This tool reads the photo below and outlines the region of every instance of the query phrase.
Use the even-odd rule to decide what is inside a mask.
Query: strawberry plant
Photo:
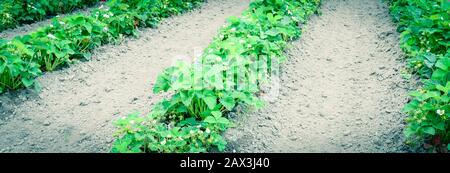
[[[115,124],[121,129],[116,133],[120,134],[125,133],[126,135],[115,141],[114,147],[112,148],[112,152],[122,152],[120,153],[129,152],[166,152],[164,153],[173,152],[206,152],[209,147],[214,146],[221,150],[225,149],[226,142],[223,137],[219,134],[216,126],[210,124],[199,122],[192,118],[187,119],[182,121],[175,126],[169,124],[159,123],[156,119],[150,118],[142,118],[137,114],[133,114],[125,118],[118,120]]]
[[[226,142],[220,134],[234,124],[227,118],[227,114],[240,104],[244,104],[258,108],[264,105],[256,96],[260,83],[268,80],[274,70],[272,65],[284,60],[283,51],[289,41],[300,36],[299,22],[305,22],[307,17],[316,11],[320,1],[316,0],[295,1],[291,0],[254,0],[250,5],[248,10],[244,11],[241,18],[230,17],[227,25],[221,29],[218,35],[199,58],[192,64],[177,62],[175,66],[166,69],[158,77],[153,89],[153,93],[168,92],[174,93],[169,99],[164,100],[153,106],[152,110],[148,115],[144,116],[133,114],[117,121],[118,133],[116,133],[117,139],[113,145],[112,152],[196,152],[221,151],[225,149]],[[182,135],[178,139],[172,137]]]
[[[17,89],[23,86],[28,87],[32,86],[39,87],[39,85],[35,85],[34,78],[41,74],[40,67],[33,59],[33,52],[24,44],[18,40],[8,41],[0,40],[0,93],[8,89]],[[26,59],[21,58],[26,56]]]
[[[66,40],[59,41],[56,37],[52,35],[48,35],[48,37],[41,37],[37,39],[32,39],[33,43],[34,57],[40,58],[36,60],[39,64],[42,64],[42,68],[46,71],[52,71],[56,68],[62,64],[69,62],[69,56],[74,54],[74,51],[69,47],[70,41]]]
[[[53,16],[58,14],[67,13],[71,12],[78,8],[84,8],[88,6],[91,6],[99,2],[99,0],[60,0],[56,1],[50,0],[8,0],[0,2],[0,16],[2,16],[0,23],[0,31],[10,28],[14,28],[16,26],[20,24],[29,23],[42,20],[50,16]]]
[[[407,119],[408,124],[404,132],[409,139],[408,143],[417,144],[425,143],[434,147],[426,147],[426,149],[442,152],[447,152],[450,141],[449,101],[450,75],[450,1],[446,0],[434,0],[430,1],[416,0],[390,0],[391,12],[394,19],[399,24],[398,31],[401,32],[401,47],[408,57],[409,70],[422,78],[423,87],[411,93],[412,100],[404,107],[404,111],[410,115]]]
[[[436,56],[442,55],[446,54],[450,46],[450,2],[446,0],[423,1],[419,0],[395,0],[391,2],[391,11],[394,18],[399,24],[398,31],[401,31],[401,47],[411,58],[409,64],[413,71],[426,78],[430,78],[432,71],[432,66],[436,61]]]
[[[9,41],[2,41],[0,45],[3,47],[1,51],[2,57],[0,67],[0,94],[7,89],[16,89],[24,87],[40,87],[34,80],[43,71],[52,71],[72,62],[75,59],[89,59],[91,55],[90,51],[103,44],[114,42],[120,39],[124,36],[132,35],[137,36],[137,28],[143,26],[154,26],[164,17],[170,14],[177,14],[191,9],[204,1],[200,0],[179,1],[171,0],[111,0],[104,5],[93,11],[90,16],[80,15],[74,15],[63,18],[57,17],[53,19],[51,24],[36,31],[30,34],[15,38]],[[62,1],[40,1],[34,5],[40,4],[54,7],[53,11],[61,11],[68,10]],[[16,5],[30,4],[34,4],[34,1],[21,0],[22,3],[12,3],[12,1],[8,1],[7,5],[2,5],[0,9],[7,9],[20,8]],[[78,3],[91,4],[98,2],[97,0],[79,0],[66,3],[66,5],[70,6]],[[178,9],[176,13],[167,11],[166,6]],[[8,13],[0,13],[0,15],[16,19]]]
[[[90,53],[89,51],[93,49],[102,45],[102,43],[107,43],[111,36],[109,32],[104,32],[107,31],[108,25],[92,17],[87,17],[80,15],[76,15],[64,19],[59,22],[53,22],[54,30],[49,31],[56,34],[56,36],[65,37],[67,41],[70,39],[71,47],[75,52],[72,58],[90,58]],[[65,36],[62,34],[66,34]]]

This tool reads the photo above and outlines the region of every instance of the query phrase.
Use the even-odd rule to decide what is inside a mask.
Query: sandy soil
[[[406,115],[400,112],[403,106],[407,101],[407,92],[410,88],[411,83],[401,78],[400,71],[405,65],[402,59],[402,54],[397,45],[399,36],[389,15],[387,5],[378,0],[324,0],[321,9],[323,15],[312,17],[301,39],[292,43],[292,47],[287,52],[290,59],[281,66],[280,87],[280,93],[276,99],[268,101],[267,105],[263,109],[246,113],[238,112],[236,117],[237,127],[226,132],[226,136],[230,144],[230,151],[237,152],[407,152],[408,148],[403,144],[404,140],[402,132]],[[274,87],[278,83],[267,84]]]
[[[93,60],[73,65],[69,68],[46,74],[38,79],[44,87],[43,91],[39,93],[27,90],[4,94],[0,96],[0,152],[109,152],[111,143],[113,139],[112,135],[115,130],[111,121],[134,111],[148,112],[151,104],[160,100],[159,96],[153,95],[151,91],[152,83],[163,69],[171,65],[172,59],[187,56],[191,57],[203,50],[207,46],[228,17],[233,15],[237,16],[248,7],[249,0],[210,0],[199,9],[192,12],[165,20],[158,29],[142,30],[140,39],[130,39],[119,46],[115,45],[105,46],[95,51]]]

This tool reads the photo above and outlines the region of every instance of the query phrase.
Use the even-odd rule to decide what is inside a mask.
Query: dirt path
[[[395,26],[391,21],[386,5],[377,0],[323,0],[322,15],[313,17],[308,24],[301,40],[294,42],[288,53],[290,59],[281,66],[280,87],[280,93],[277,99],[268,103],[265,108],[249,113],[246,117],[238,116],[237,128],[228,131],[226,135],[231,144],[230,150],[234,150],[238,152],[405,152],[402,132],[405,115],[399,111],[407,101],[408,82],[401,78],[400,71],[405,65],[401,59],[401,52],[398,47],[398,36]]]
[[[111,121],[136,110],[148,112],[151,104],[160,100],[159,96],[153,95],[151,91],[152,84],[156,79],[158,73],[170,65],[174,57],[187,56],[194,56],[195,51],[200,52],[207,46],[228,17],[234,15],[240,15],[242,11],[248,7],[249,0],[209,0],[201,9],[166,20],[158,29],[142,31],[140,39],[128,41],[120,46],[105,46],[96,52],[93,60],[75,65],[69,68],[45,75],[38,79],[44,87],[43,92],[37,93],[27,90],[16,93],[5,94],[0,96],[0,152],[109,152],[114,128]]]

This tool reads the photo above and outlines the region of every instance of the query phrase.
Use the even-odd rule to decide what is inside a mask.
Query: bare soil
[[[408,148],[404,144],[404,138],[402,132],[406,115],[400,111],[407,101],[407,93],[411,86],[412,82],[402,79],[400,74],[405,65],[401,51],[398,45],[399,37],[395,24],[391,22],[387,5],[380,0],[324,0],[321,9],[323,15],[313,16],[307,25],[301,39],[292,43],[292,47],[287,51],[288,61],[281,65],[281,73],[279,81],[268,85],[263,93],[274,87],[279,86],[280,92],[275,99],[267,100],[267,105],[262,109],[255,111],[238,111],[236,118],[237,127],[227,131],[226,136],[230,144],[230,152],[407,152]]]
[[[128,39],[120,45],[107,45],[95,50],[92,61],[79,63],[58,71],[46,74],[38,78],[43,87],[43,91],[37,93],[30,90],[24,90],[0,95],[0,152],[109,152],[113,138],[114,127],[112,121],[135,111],[148,112],[152,104],[160,100],[161,96],[152,94],[152,86],[158,74],[165,68],[171,66],[174,59],[192,57],[200,53],[208,45],[229,16],[239,16],[248,6],[250,0],[210,0],[200,8],[191,12],[165,20],[158,29],[146,29],[140,32],[141,36],[137,39]]]

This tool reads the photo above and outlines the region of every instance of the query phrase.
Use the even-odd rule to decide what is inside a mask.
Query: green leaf
[[[404,112],[409,112],[413,111],[417,109],[419,104],[421,103],[416,100],[414,100],[404,106],[403,111]]]
[[[264,33],[270,36],[277,36],[279,33],[280,32],[275,29],[272,29],[267,31]]]
[[[158,76],[156,81],[153,87],[153,93],[157,94],[158,93],[162,91],[167,91],[170,87],[169,82],[166,78],[166,75],[164,74],[162,74]]]
[[[193,97],[193,94],[188,93],[188,91],[183,91],[181,92],[180,93],[181,99],[183,104],[187,107],[189,107],[191,105]]]
[[[39,82],[34,82],[34,91],[37,92],[41,92],[42,91],[42,87]]]
[[[222,117],[222,113],[219,111],[212,111],[211,114],[216,118]]]
[[[87,22],[84,26],[86,30],[90,33],[92,32],[92,29],[93,27],[91,23]]]
[[[447,82],[445,87],[441,85],[437,85],[436,88],[437,89],[445,93],[446,94],[448,94],[450,90],[450,81]]]
[[[438,14],[434,15],[432,15],[431,14],[430,19],[435,20],[439,20],[440,19],[440,15]]]
[[[209,116],[205,118],[204,121],[205,122],[212,124],[216,123],[216,119],[212,116]]]
[[[425,127],[421,129],[423,130],[423,132],[430,135],[435,135],[435,128],[431,127]]]
[[[6,63],[0,62],[1,63],[0,66],[0,73],[1,75],[6,67]]]
[[[431,103],[429,102],[427,102],[423,104],[421,108],[423,108],[421,109],[427,111],[431,111],[435,110],[435,106]]]
[[[234,24],[239,23],[240,19],[238,17],[234,16],[231,16],[227,19],[229,23],[230,22],[232,24]]]
[[[445,123],[443,122],[439,122],[438,124],[434,124],[433,127],[439,130],[445,130]]]
[[[412,128],[408,126],[405,130],[404,132],[405,136],[409,138],[410,137],[414,135],[415,133],[416,135],[416,131]]]
[[[216,118],[217,123],[224,124],[229,124],[230,122],[227,118],[221,117],[217,119]]]
[[[439,98],[441,94],[439,93],[441,92],[435,91],[430,91],[428,92],[424,94],[423,93],[424,100],[431,98]]]
[[[231,111],[234,108],[235,104],[235,100],[231,97],[226,97],[221,99],[220,98],[220,102],[227,110]]]
[[[207,105],[209,109],[212,109],[210,110],[214,109],[217,103],[217,97],[213,96],[206,96],[208,97],[204,97],[203,99]]]
[[[93,55],[89,52],[85,52],[84,54],[83,52],[83,56],[86,60],[90,60],[92,56]]]
[[[445,11],[450,10],[450,1],[446,0],[441,0],[442,5],[441,3],[441,5],[443,10]]]
[[[438,69],[434,71],[432,75],[432,79],[439,80],[443,79],[448,73],[448,71],[440,70],[442,69]]]
[[[445,57],[441,59],[436,63],[436,67],[437,67],[443,70],[448,71],[450,67],[450,58]]]
[[[436,62],[436,58],[437,59],[435,54],[429,53],[424,55],[425,59],[424,64],[425,62],[425,65],[429,68],[433,68],[433,66]]]
[[[31,87],[29,86],[33,85],[34,81],[34,79],[30,78],[22,78],[21,80],[23,85],[26,87]]]
[[[188,118],[184,120],[179,123],[178,122],[178,126],[183,126],[187,125],[192,126],[198,125],[198,122],[194,119],[196,118],[190,117],[192,118]]]
[[[27,48],[25,44],[20,41],[16,39],[15,38],[12,42],[13,45],[16,46],[17,50],[18,50],[22,53],[27,54],[25,55],[31,56],[33,55],[33,51]]]
[[[264,101],[263,101],[259,99],[256,100],[254,105],[256,106],[254,107],[258,109],[264,107],[265,104]]]
[[[76,25],[81,25],[85,24],[85,20],[83,16],[76,16],[74,20],[73,18],[73,22],[72,20],[71,22]]]

